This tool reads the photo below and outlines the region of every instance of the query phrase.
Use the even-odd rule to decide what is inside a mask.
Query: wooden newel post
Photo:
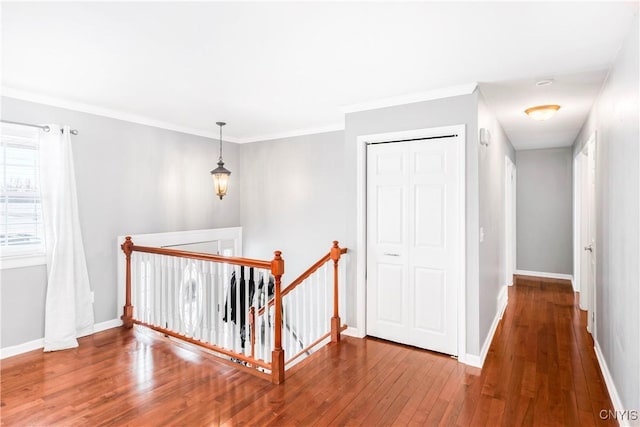
[[[126,328],[133,328],[133,307],[131,303],[131,255],[133,251],[133,243],[130,236],[127,236],[124,243],[121,246],[126,258],[126,300],[125,305],[123,309],[123,314],[121,318],[123,322],[123,326]]]
[[[340,336],[341,321],[339,315],[339,298],[338,280],[339,275],[338,270],[338,265],[341,254],[341,249],[338,244],[338,241],[333,241],[333,245],[330,252],[330,256],[334,263],[334,285],[333,292],[334,296],[333,301],[334,302],[333,309],[333,316],[331,319],[331,342],[336,343],[340,341],[341,334]]]
[[[281,257],[281,251],[275,251],[275,255],[271,265],[271,272],[275,278],[274,301],[275,299],[274,331],[275,335],[274,344],[274,349],[272,352],[272,381],[275,385],[284,382],[284,373],[285,369],[284,356],[284,351],[282,348],[282,311],[281,278],[284,273],[284,261]]]

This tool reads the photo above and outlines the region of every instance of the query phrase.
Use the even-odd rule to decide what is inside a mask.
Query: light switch
[[[480,227],[480,230],[479,241],[482,242],[484,241],[484,236],[485,236],[484,232],[484,228],[482,227]]]

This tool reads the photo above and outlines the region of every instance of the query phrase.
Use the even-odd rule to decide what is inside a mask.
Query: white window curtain
[[[49,125],[51,131],[42,133],[40,141],[40,176],[47,259],[47,285],[45,323],[44,351],[53,351],[78,347],[77,337],[89,334],[93,331],[94,318],[90,284],[80,228],[70,128],[66,125],[62,129],[57,125]]]

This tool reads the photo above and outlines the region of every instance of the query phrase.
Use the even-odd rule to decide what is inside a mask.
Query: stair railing
[[[271,261],[214,255],[170,249],[135,245],[128,236],[121,246],[125,255],[126,299],[122,317],[124,328],[131,328],[136,324],[225,356],[238,363],[238,367],[270,380],[275,384],[283,383],[286,369],[328,341],[339,342],[341,333],[347,326],[341,324],[339,300],[339,260],[348,252],[334,241],[330,251],[283,290],[281,280],[284,270],[284,261],[279,250]]]
[[[336,343],[340,341],[341,333],[348,326],[341,324],[339,297],[339,263],[341,256],[347,253],[347,249],[339,247],[338,242],[334,241],[331,250],[291,283],[282,290],[282,312],[284,323],[283,347],[286,355],[285,366],[289,367],[328,341]],[[275,298],[270,300],[268,305],[258,311],[258,318],[277,303]]]
[[[284,273],[284,262],[278,250],[271,261],[213,255],[162,248],[137,246],[127,237],[121,246],[126,258],[126,300],[122,317],[124,328],[131,328],[136,324],[228,357],[242,367],[277,384],[284,381],[284,351],[282,347],[281,314],[281,278]],[[268,326],[268,333],[257,333],[253,314],[269,299],[269,282],[273,282],[274,302],[273,319],[263,319]]]

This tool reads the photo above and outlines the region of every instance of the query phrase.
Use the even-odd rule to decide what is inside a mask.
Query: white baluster
[[[324,264],[323,268],[324,272],[322,283],[323,306],[322,317],[322,329],[321,334],[330,331],[330,319],[332,316],[330,313],[331,308],[330,303],[332,301],[330,292],[332,288],[332,280],[330,280],[329,267],[330,263],[332,266],[332,261],[331,261]]]
[[[193,312],[194,326],[194,337],[202,342],[204,327],[204,319],[203,310],[206,299],[204,299],[204,286],[205,288],[203,272],[202,260],[192,260],[194,267],[193,273],[195,286],[194,289]]]
[[[346,298],[346,274],[347,266],[349,261],[349,257],[348,253],[341,256],[339,264],[339,315],[342,323],[346,322],[346,316],[345,309],[347,301]]]
[[[208,272],[207,288],[208,292],[208,301],[207,310],[209,321],[208,325],[209,327],[207,338],[208,343],[215,343],[214,338],[214,333],[216,326],[216,319],[217,313],[215,297],[216,293],[215,288],[214,262],[207,262]]]
[[[223,319],[225,306],[224,295],[224,287],[223,276],[224,264],[218,263],[215,264],[216,274],[216,279],[215,284],[217,299],[216,297],[217,311],[217,326],[215,332],[215,344],[217,345],[224,346],[223,338],[224,324]]]
[[[302,324],[302,333],[304,345],[308,345],[311,341],[310,342],[309,329],[309,319],[311,311],[310,302],[308,297],[309,289],[308,285],[308,281],[306,279],[301,283],[300,288],[302,300],[302,304],[305,310],[304,309]]]
[[[240,308],[240,289],[241,285],[240,280],[241,266],[234,266],[235,276],[236,282],[235,293],[233,296],[235,300],[235,310],[233,310],[233,315],[235,318],[235,322],[233,322],[233,350],[238,353],[240,349],[240,318],[239,314]]]
[[[180,272],[181,258],[176,257],[174,260],[173,270],[174,272],[174,289],[172,303],[173,301],[173,314],[174,326],[173,330],[176,332],[180,331],[181,320],[180,317],[180,302],[179,298],[180,292],[181,275]]]
[[[140,276],[140,267],[139,269],[140,258],[139,253],[133,252],[131,255],[131,303],[133,306],[133,319],[139,319],[138,293],[138,289],[140,285],[139,274]],[[119,311],[123,307],[118,307]],[[124,286],[124,282],[122,285]]]
[[[265,284],[266,288],[265,293],[265,301],[264,305],[265,309],[262,319],[265,331],[264,334],[264,359],[267,363],[271,363],[271,357],[273,338],[272,334],[271,313],[271,309],[269,308],[269,304],[270,298],[268,290],[270,277],[270,272],[265,270]]]
[[[188,292],[188,288],[183,285],[185,285],[186,259],[184,258],[180,258],[179,277],[179,299],[178,306],[180,322],[179,332],[182,334],[186,334],[186,321],[187,321],[185,301],[186,300],[185,296]]]
[[[147,264],[146,262],[147,254],[143,253],[139,253],[140,276],[139,281],[139,285],[136,290],[137,297],[138,313],[137,319],[145,322],[146,318],[146,307],[145,290],[147,282],[148,270]]]
[[[161,327],[166,328],[168,327],[167,313],[168,307],[168,270],[167,266],[169,258],[163,255],[161,258],[162,277],[161,312]]]
[[[264,335],[263,337],[264,329],[263,331],[264,324],[263,320],[265,315],[260,315],[259,312],[261,305],[264,306],[264,302],[266,298],[266,293],[268,293],[268,278],[264,270],[260,269],[258,272],[259,281],[258,283],[262,282],[263,286],[256,300],[256,358],[260,359],[264,359]]]
[[[226,272],[228,268],[228,263],[218,265],[219,271],[219,283],[218,283],[220,295],[219,303],[220,305],[220,319],[228,318],[227,290],[226,281]],[[227,338],[228,322],[224,322],[222,319],[221,326],[219,332],[219,336],[218,341],[223,348],[227,348]]]
[[[251,283],[253,283],[255,292],[255,272],[253,268],[247,267],[246,269],[247,279],[245,283],[245,291],[244,310],[245,324],[244,328],[245,332],[245,340],[244,355],[251,355],[251,338],[250,315],[250,307],[252,303],[250,291],[251,287]],[[250,281],[251,277],[253,277],[253,281]]]
[[[289,338],[290,332],[288,326],[287,312],[286,303],[286,298],[283,297],[281,306],[282,308],[282,332],[281,336],[282,346],[285,352],[285,357],[289,350],[288,346],[290,341]]]
[[[174,279],[174,275],[173,264],[176,257],[169,256],[166,260],[166,273],[167,277],[166,300],[166,317],[167,329],[173,330],[173,305],[174,301],[173,297]]]
[[[296,354],[303,348],[297,348],[300,346],[300,342],[301,338],[300,334],[302,330],[302,304],[301,297],[300,288],[296,288],[292,293],[295,294],[296,314],[296,337],[297,335],[296,344]]]
[[[139,290],[140,302],[140,320],[147,322],[148,320],[148,316],[147,312],[148,308],[147,293],[148,295],[148,288],[150,280],[150,268],[149,255],[145,253],[142,256],[142,264],[144,271],[142,278],[142,285]]]
[[[317,274],[317,282],[316,297],[317,301],[316,304],[317,308],[316,319],[316,330],[315,334],[314,341],[322,335],[324,327],[323,310],[324,283],[323,282],[322,272],[319,273],[321,274]]]

